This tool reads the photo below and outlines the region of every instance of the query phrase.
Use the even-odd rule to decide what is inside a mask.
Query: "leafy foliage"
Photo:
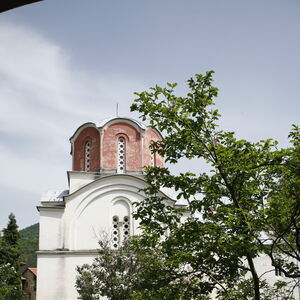
[[[22,299],[21,280],[19,271],[20,261],[20,249],[18,244],[19,236],[18,228],[14,214],[9,214],[9,221],[7,227],[3,231],[3,235],[0,239],[0,299],[12,300]]]
[[[123,245],[117,250],[111,249],[111,243],[107,240],[103,239],[99,244],[100,247],[99,254],[91,266],[85,265],[76,268],[79,274],[76,281],[76,287],[83,300],[92,299],[101,299],[101,296],[105,296],[109,299],[118,300],[128,299],[135,287],[135,285],[138,280],[138,275],[140,266],[138,262],[136,253],[128,242]]]
[[[150,124],[165,135],[164,140],[152,144],[152,150],[163,156],[166,162],[175,163],[181,158],[196,159],[204,159],[212,169],[210,173],[193,174],[189,172],[173,176],[167,168],[147,168],[146,180],[151,185],[145,191],[147,197],[145,201],[138,203],[135,217],[140,219],[147,232],[161,236],[168,230],[169,236],[162,243],[162,248],[169,249],[169,257],[178,258],[178,264],[189,264],[194,271],[191,280],[198,278],[208,281],[207,290],[201,292],[205,294],[215,287],[221,293],[229,293],[230,282],[242,280],[246,272],[250,272],[254,299],[261,299],[262,282],[258,275],[254,259],[264,252],[271,257],[273,265],[282,269],[288,277],[299,279],[299,270],[295,261],[299,260],[299,130],[296,125],[290,135],[292,146],[287,149],[278,149],[278,143],[270,139],[254,143],[249,141],[236,139],[233,132],[219,131],[217,122],[220,116],[217,109],[212,108],[218,91],[212,84],[212,71],[204,75],[198,75],[187,81],[189,91],[185,97],[177,97],[174,93],[176,85],[168,83],[164,88],[157,86],[141,93],[136,93],[137,97],[131,109],[140,113],[143,120],[149,119]],[[192,216],[183,223],[179,222],[179,213],[177,209],[166,205],[164,199],[159,196],[160,187],[175,188],[178,192],[178,197],[186,200]]]
[[[261,299],[266,300],[290,300],[294,299],[293,295],[293,287],[286,282],[282,281],[278,281],[272,286],[269,285],[266,280],[262,280],[260,290],[261,288]],[[231,299],[240,300],[250,300],[254,298],[254,291],[253,291],[251,279],[243,279],[230,288],[228,290],[226,293],[220,293],[220,300],[233,300]]]
[[[196,295],[201,295],[200,291],[204,288],[206,290],[206,282],[189,279],[189,274],[192,270],[187,266],[180,265],[173,259],[168,260],[167,254],[162,248],[158,247],[154,237],[132,237],[117,249],[111,249],[111,243],[107,241],[100,241],[100,247],[99,254],[90,266],[86,264],[77,268],[78,274],[76,286],[82,300],[95,299],[100,299],[104,296],[111,300],[134,299],[154,300],[193,299],[205,299],[202,294],[200,298]],[[151,247],[152,243],[156,247]]]
[[[269,196],[266,209],[268,241],[271,245],[266,248],[266,252],[270,257],[274,266],[282,272],[286,277],[295,278],[300,278],[300,272],[298,266],[292,262],[296,261],[300,262],[300,132],[299,127],[294,125],[292,130],[289,136],[293,147],[286,150],[287,153],[283,168],[277,168],[274,175],[278,180]]]
[[[163,156],[166,162],[173,164],[182,158],[205,160],[212,170],[207,173],[194,174],[189,172],[172,175],[168,168],[147,167],[145,178],[149,185],[144,191],[146,199],[136,204],[135,218],[139,219],[143,232],[142,236],[133,238],[117,250],[110,249],[109,244],[101,242],[99,255],[91,266],[87,265],[78,268],[77,288],[83,299],[97,299],[101,296],[105,296],[109,299],[161,300],[186,299],[209,299],[213,295],[221,300],[236,299],[253,299],[257,300],[282,299],[292,299],[293,286],[279,281],[272,286],[267,283],[262,274],[258,274],[256,258],[265,253],[270,257],[273,266],[280,270],[288,277],[299,282],[299,270],[297,266],[299,259],[299,185],[300,171],[299,127],[295,126],[290,134],[291,147],[279,150],[277,142],[270,139],[265,141],[253,142],[237,139],[233,133],[220,130],[217,123],[220,115],[213,106],[219,90],[212,86],[212,72],[208,72],[204,75],[198,75],[187,81],[189,91],[185,97],[177,97],[174,92],[176,85],[168,83],[164,88],[157,86],[138,94],[131,109],[140,113],[143,120],[148,119],[151,125],[163,133],[165,137],[162,141],[154,142],[151,146],[152,151]],[[188,214],[184,210],[171,206],[165,196],[160,193],[161,187],[174,188],[178,193],[177,199],[185,199],[188,205]],[[274,271],[271,267],[266,273]]]

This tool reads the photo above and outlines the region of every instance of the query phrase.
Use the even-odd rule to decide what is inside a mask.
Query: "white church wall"
[[[255,258],[254,262],[257,269],[258,276],[263,280],[264,279],[271,285],[275,284],[276,280],[277,281],[291,282],[291,286],[292,284],[292,280],[286,277],[282,274],[280,275],[276,275],[274,266],[272,266],[271,260],[267,255],[263,254],[262,253],[259,257]],[[299,287],[295,287],[293,295],[294,295],[295,300],[300,300],[300,289]]]
[[[62,248],[62,242],[63,238],[62,233],[62,223],[61,225],[62,216],[64,212],[63,208],[57,208],[43,207],[45,208],[39,207],[40,215],[40,223],[39,227],[40,232],[39,237],[39,250],[53,250]]]
[[[113,217],[118,216],[119,219],[118,236],[120,242],[126,238],[125,229],[129,231],[130,235],[140,234],[138,221],[133,219],[132,214],[134,208],[133,203],[142,201],[145,197],[141,190],[147,186],[145,181],[138,177],[124,174],[101,177],[65,197],[62,203],[65,207],[50,208],[51,202],[45,203],[39,208],[40,214],[40,251],[38,254],[38,287],[37,300],[52,299],[77,299],[77,293],[74,286],[76,275],[76,266],[86,263],[91,263],[96,254],[99,238],[110,236],[113,240],[113,228],[114,224]],[[169,205],[175,204],[173,200],[166,200]]]
[[[91,264],[93,259],[97,255],[98,241],[102,238],[112,238],[112,247],[117,247],[130,235],[137,235],[141,233],[139,229],[139,222],[132,217],[134,207],[133,203],[142,201],[145,196],[142,191],[147,185],[142,175],[142,167],[147,163],[144,159],[145,153],[150,155],[149,148],[149,143],[145,143],[146,127],[138,122],[125,118],[115,118],[97,126],[92,123],[83,124],[71,139],[73,162],[73,171],[67,172],[68,176],[69,190],[54,197],[47,193],[38,209],[40,213],[40,241],[38,255],[37,300],[57,299],[72,300],[77,299],[78,295],[75,288],[76,266],[86,263]],[[127,144],[123,145],[124,155],[118,155],[117,142],[120,137],[128,137]],[[124,162],[125,172],[117,175],[117,164]],[[150,132],[155,132],[153,140],[161,139],[161,135],[151,128]],[[168,205],[174,205],[175,203],[170,195],[166,195]],[[92,143],[89,151],[85,151],[87,143]],[[100,143],[99,134],[103,135]],[[158,165],[164,165],[161,160]]]
[[[139,223],[131,217],[132,209],[132,203],[143,200],[143,195],[139,190],[145,187],[145,183],[141,179],[126,175],[115,175],[101,178],[71,195],[65,198],[66,205],[63,223],[64,223],[64,247],[70,250],[95,249],[98,248],[98,241],[104,233],[109,236],[112,231],[114,211],[114,204],[118,200],[124,200],[130,213],[130,228],[131,234],[138,234],[138,227]]]
[[[67,174],[68,174],[69,184],[69,193],[71,194],[90,183],[95,180],[95,173],[91,172],[84,172],[72,171],[68,171]]]
[[[77,277],[76,267],[86,263],[91,264],[97,253],[70,253],[63,252],[54,254],[40,253],[38,255],[38,262],[37,269],[38,267],[37,286],[37,300],[54,300],[58,299],[69,300],[73,300],[78,299],[78,294],[75,287],[76,275]]]

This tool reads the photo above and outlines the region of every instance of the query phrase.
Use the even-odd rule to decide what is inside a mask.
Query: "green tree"
[[[137,205],[137,212],[135,217],[141,219],[141,223],[148,235],[163,236],[168,231],[168,237],[158,242],[166,258],[165,263],[178,267],[187,266],[184,276],[180,273],[169,282],[172,289],[185,278],[189,278],[189,282],[201,282],[203,286],[201,293],[202,297],[214,290],[220,295],[229,294],[239,282],[243,282],[245,274],[249,272],[253,297],[257,300],[264,299],[264,284],[257,271],[255,259],[263,253],[267,253],[271,257],[273,265],[282,269],[287,276],[299,280],[299,270],[296,263],[299,258],[299,128],[295,126],[290,135],[292,146],[286,149],[278,149],[278,143],[270,139],[254,143],[249,141],[237,139],[233,133],[218,129],[219,112],[213,106],[219,90],[212,86],[212,72],[197,76],[187,81],[189,90],[185,97],[177,97],[174,92],[176,85],[168,83],[164,88],[156,86],[148,91],[136,93],[137,97],[131,109],[140,113],[143,120],[149,119],[150,125],[164,133],[164,140],[152,144],[152,151],[164,156],[166,162],[173,164],[182,158],[204,160],[212,168],[209,173],[194,174],[189,172],[172,175],[168,168],[147,168],[146,179],[150,186],[145,190],[147,198]],[[179,210],[168,206],[162,197],[158,197],[161,187],[175,188],[178,192],[178,197],[187,201],[191,216],[181,224]]]
[[[265,212],[267,228],[266,229],[268,236],[269,247],[265,247],[266,252],[272,260],[272,264],[283,273],[286,277],[293,278],[299,278],[299,268],[294,262],[300,262],[300,132],[299,127],[294,125],[292,130],[289,136],[291,140],[292,147],[286,150],[285,160],[283,162],[284,167],[280,166],[273,171],[273,175],[277,180],[269,196]]]
[[[91,265],[86,264],[77,268],[78,275],[76,282],[76,287],[82,300],[100,299],[104,296],[112,300],[125,300],[130,299],[141,300],[149,299],[153,300],[176,299],[206,299],[202,296],[197,298],[206,283],[195,281],[190,281],[188,275],[190,271],[186,267],[182,265],[178,269],[178,264],[166,256],[168,254],[159,247],[158,242],[153,236],[142,236],[138,237],[132,237],[123,244],[117,249],[111,249],[109,240],[99,241],[100,248],[97,256]]]
[[[105,238],[99,242],[100,249],[98,251],[98,255],[91,265],[86,264],[77,268],[78,275],[76,282],[76,287],[80,295],[82,300],[101,299],[101,297],[105,296],[109,299],[116,300],[123,300],[128,299],[135,288],[138,281],[138,275],[140,272],[140,263],[138,259],[138,253],[134,249],[129,241],[125,242],[122,246],[117,249],[112,249],[110,240]]]
[[[14,214],[9,214],[9,221],[7,227],[3,231],[3,235],[0,239],[0,299],[10,300],[22,299],[21,280],[19,271],[20,263],[20,250],[18,242],[19,236],[18,228]]]

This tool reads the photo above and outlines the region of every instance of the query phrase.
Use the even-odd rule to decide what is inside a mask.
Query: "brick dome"
[[[70,139],[71,144],[72,166],[73,171],[97,172],[102,171],[106,171],[119,173],[138,172],[142,172],[144,166],[156,166],[163,167],[164,163],[162,157],[155,153],[151,153],[150,149],[150,145],[153,141],[157,141],[162,139],[161,135],[158,131],[135,120],[127,118],[114,118],[107,119],[97,124],[90,122],[81,125]]]

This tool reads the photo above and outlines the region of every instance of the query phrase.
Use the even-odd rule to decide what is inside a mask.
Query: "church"
[[[143,170],[144,166],[153,166],[164,167],[164,159],[159,155],[150,151],[151,142],[162,140],[161,134],[156,130],[130,118],[121,118],[117,117],[105,120],[98,124],[90,122],[82,125],[78,128],[70,139],[72,162],[72,171],[67,171],[68,190],[60,192],[47,192],[42,195],[41,205],[37,207],[40,217],[39,249],[37,253],[37,290],[36,299],[41,300],[54,300],[58,299],[71,300],[79,299],[75,286],[76,274],[76,265],[90,264],[97,255],[98,241],[109,236],[112,248],[117,248],[128,236],[139,234],[139,222],[132,217],[133,203],[142,201],[145,196],[141,190],[147,187]],[[270,283],[280,280],[287,280],[272,267],[268,257],[262,255],[256,259],[258,267],[258,273]],[[180,208],[186,206],[175,201],[171,190],[163,188],[160,193],[168,205]],[[296,288],[294,292],[295,299],[300,299]]]
[[[132,218],[133,203],[144,199],[144,195],[140,190],[147,186],[143,173],[143,166],[164,166],[163,158],[157,154],[150,151],[150,144],[161,139],[161,134],[156,130],[132,119],[119,117],[105,120],[98,124],[90,122],[84,124],[78,128],[70,139],[72,162],[72,171],[67,171],[68,190],[61,192],[48,192],[43,194],[40,206],[37,207],[40,215],[40,227],[39,250],[37,254],[37,300],[56,299],[72,300],[77,299],[78,295],[75,287],[76,271],[76,266],[92,262],[97,254],[98,242],[104,234],[111,237],[113,247],[117,248],[128,236],[139,234],[138,221]],[[168,190],[160,191],[170,206],[181,206],[171,196]]]

